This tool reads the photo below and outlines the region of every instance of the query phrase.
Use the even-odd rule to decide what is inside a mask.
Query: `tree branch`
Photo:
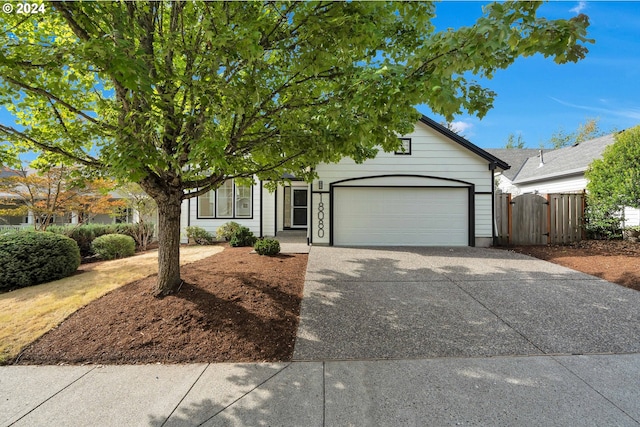
[[[90,156],[86,158],[82,158],[59,147],[50,146],[34,139],[28,135],[14,128],[0,124],[0,132],[26,140],[35,146],[43,150],[53,153],[62,155],[84,165],[97,168],[101,168],[105,166],[102,162]]]
[[[32,86],[8,76],[3,76],[7,81],[20,87],[28,91],[45,97],[51,101],[55,101],[65,107],[70,111],[103,128],[111,130],[117,130],[116,126],[111,126],[92,117],[53,94],[44,89]]]
[[[279,161],[273,164],[267,165],[251,171],[226,176],[214,175],[203,179],[183,182],[184,188],[197,188],[198,190],[184,194],[183,199],[188,199],[199,196],[208,192],[216,185],[226,180],[240,178],[251,178],[260,173],[264,172],[268,172],[278,168],[296,158],[304,154],[307,150],[302,150],[295,154]]]
[[[50,2],[62,15],[69,25],[76,36],[85,41],[90,40],[91,37],[87,31],[78,24],[73,15],[72,11],[71,11],[67,2],[59,1]]]

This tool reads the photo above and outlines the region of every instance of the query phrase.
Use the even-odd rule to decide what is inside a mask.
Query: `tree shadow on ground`
[[[252,425],[321,425],[323,408],[322,401],[322,365],[318,364],[259,364],[210,365],[193,386],[185,398],[169,417],[149,416],[149,425],[158,427],[235,425],[239,426]]]

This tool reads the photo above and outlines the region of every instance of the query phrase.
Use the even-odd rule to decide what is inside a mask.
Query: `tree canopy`
[[[13,113],[16,125],[0,122],[0,132],[13,146],[47,152],[50,162],[71,161],[124,180],[137,181],[159,206],[160,268],[157,295],[172,293],[180,284],[178,256],[180,201],[205,193],[231,178],[278,180],[286,172],[310,180],[315,165],[349,156],[358,161],[374,156],[378,147],[390,151],[398,147],[397,135],[411,131],[418,116],[414,106],[423,103],[449,120],[463,111],[482,117],[491,108],[496,93],[476,82],[472,76],[491,77],[499,69],[506,68],[519,57],[541,54],[559,64],[582,59],[586,53],[588,18],[582,14],[569,19],[549,20],[536,14],[541,3],[516,1],[489,4],[473,26],[436,31],[431,21],[436,11],[436,2],[197,2],[175,1],[141,2],[48,2],[46,13],[33,15],[3,14],[0,18],[5,42],[0,48],[0,101]]]
[[[640,208],[640,125],[615,135],[615,142],[605,148],[602,158],[593,160],[585,174],[588,179],[587,189],[591,203],[599,204],[608,207],[613,211],[620,211],[625,206]]]
[[[521,149],[525,148],[526,143],[525,142],[522,136],[523,135],[519,133],[517,136],[513,133],[511,133],[508,137],[505,146],[506,149]]]
[[[599,118],[589,118],[583,123],[579,124],[575,132],[567,132],[562,128],[557,129],[550,138],[547,144],[551,146],[554,149],[563,148],[563,147],[575,145],[588,140],[603,136],[609,133],[600,129],[598,122],[599,122]]]

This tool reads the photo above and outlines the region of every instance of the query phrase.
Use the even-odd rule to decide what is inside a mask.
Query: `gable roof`
[[[610,134],[601,137],[579,143],[579,144],[547,152],[543,152],[543,163],[541,167],[539,156],[529,158],[523,166],[513,182],[517,184],[546,180],[569,175],[580,175],[584,173],[592,161],[601,157],[604,150],[607,146],[613,143],[615,134]]]
[[[495,156],[507,162],[512,167],[507,171],[503,172],[503,176],[512,181],[513,181],[529,158],[539,155],[539,149],[524,149],[516,148],[508,149],[504,148],[502,149],[487,149],[486,151]]]
[[[483,158],[498,167],[504,170],[508,170],[511,166],[497,157],[482,149],[461,136],[431,119],[423,115],[422,116],[419,121],[435,130],[450,139]]]

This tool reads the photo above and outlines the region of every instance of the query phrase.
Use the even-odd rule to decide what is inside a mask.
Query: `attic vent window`
[[[396,155],[411,155],[411,138],[399,138],[401,142],[401,145],[399,149],[393,153]]]

